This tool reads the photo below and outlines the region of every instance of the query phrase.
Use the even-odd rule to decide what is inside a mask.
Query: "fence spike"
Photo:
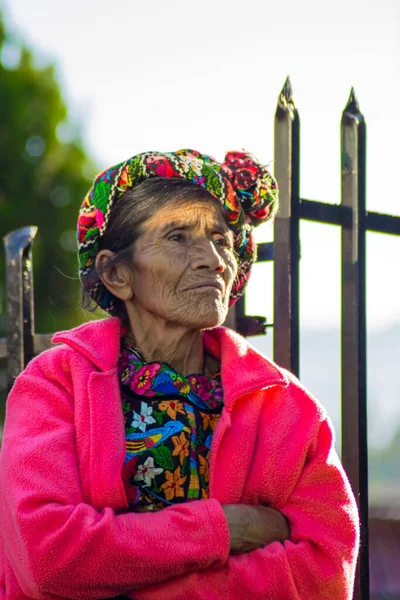
[[[343,115],[347,114],[352,117],[356,117],[359,122],[364,122],[364,117],[361,112],[359,103],[353,86],[350,92],[349,98],[343,112]]]
[[[296,111],[296,108],[293,97],[293,92],[290,77],[288,76],[280,93],[278,99],[277,107],[277,111],[282,110],[291,114],[293,119]]]
[[[286,79],[283,87],[282,92],[284,94],[288,101],[292,100],[293,96],[293,92],[291,83],[289,74]]]

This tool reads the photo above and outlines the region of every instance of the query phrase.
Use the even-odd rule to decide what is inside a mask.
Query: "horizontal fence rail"
[[[32,336],[33,356],[34,356],[48,349],[52,346],[51,340],[54,334],[35,334]],[[3,358],[3,359],[8,358],[9,354],[7,350],[7,338],[0,338],[0,359]],[[29,362],[29,360],[26,361]]]
[[[348,227],[351,227],[352,215],[351,207],[343,205],[330,204],[316,201],[300,199],[300,218],[305,220]],[[397,216],[370,211],[365,211],[365,217],[366,221],[365,230],[368,231],[391,235],[400,235],[400,216]]]

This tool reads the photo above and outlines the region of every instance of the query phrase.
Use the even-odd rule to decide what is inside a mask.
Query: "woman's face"
[[[231,289],[237,272],[237,265],[233,250],[233,236],[224,219],[221,209],[215,204],[194,199],[178,205],[170,204],[161,208],[146,221],[133,249],[132,280],[132,298],[127,301],[133,304],[136,312],[144,311],[162,318],[166,321],[193,329],[210,328],[221,324],[226,317]]]

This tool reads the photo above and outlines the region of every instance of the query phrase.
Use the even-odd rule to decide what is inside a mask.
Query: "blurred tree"
[[[33,52],[13,39],[13,34],[7,30],[0,14],[0,238],[12,230],[29,225],[36,225],[40,228],[33,247],[36,332],[49,332],[73,326],[83,319],[79,309],[79,286],[76,280],[77,270],[75,231],[79,203],[90,186],[95,170],[93,163],[87,158],[76,130],[68,122],[68,115],[53,65],[39,69],[35,64]],[[0,265],[0,337],[5,335],[5,270],[4,251],[2,247]]]

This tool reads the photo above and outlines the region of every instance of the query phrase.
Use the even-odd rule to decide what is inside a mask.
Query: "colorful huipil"
[[[146,363],[137,348],[123,347],[120,354],[118,368],[126,435],[126,455],[122,473],[125,490],[130,510],[137,512],[161,509],[175,503],[208,498],[209,476],[209,459],[212,436],[221,414],[223,403],[220,366],[211,378],[203,374],[193,374],[185,377],[177,373],[169,364],[161,362]]]

